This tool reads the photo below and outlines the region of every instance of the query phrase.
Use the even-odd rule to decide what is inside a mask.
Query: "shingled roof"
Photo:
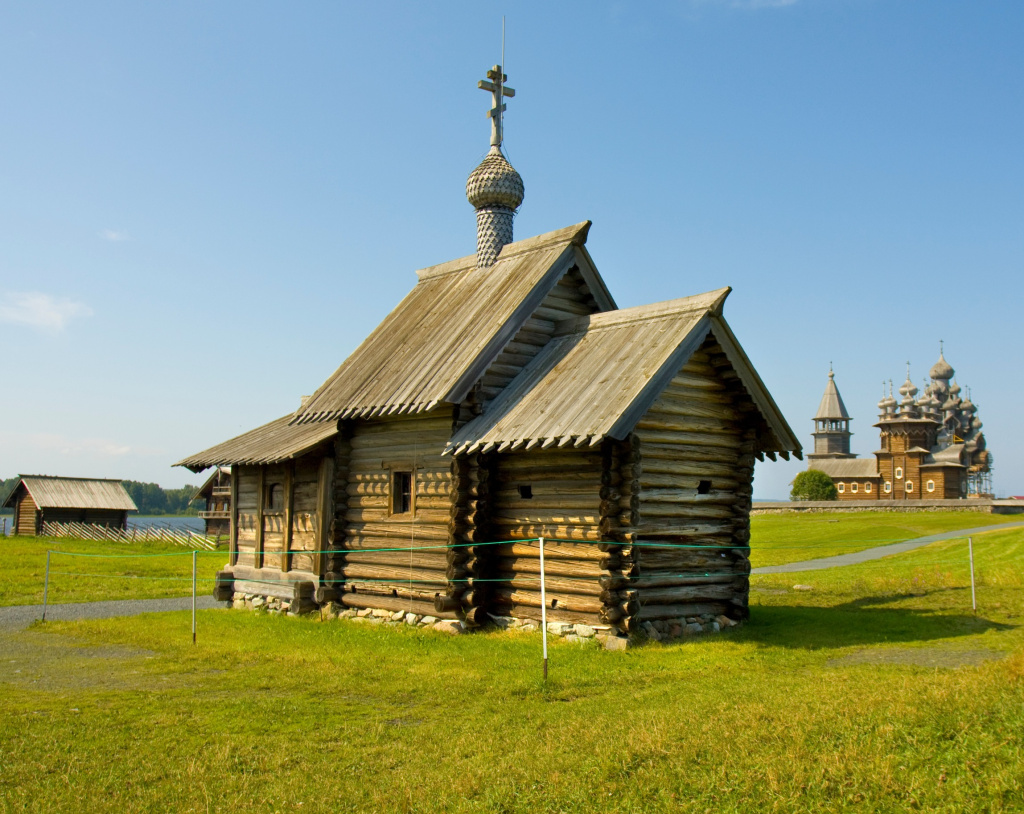
[[[276,463],[297,457],[333,437],[338,431],[337,422],[333,421],[304,425],[290,425],[292,415],[287,415],[180,461],[173,465],[186,467],[194,472],[199,472],[211,466],[228,466],[234,464],[256,465]]]
[[[446,451],[455,453],[557,446],[595,446],[605,438],[623,439],[709,334],[713,333],[774,437],[774,447],[763,451],[800,454],[802,448],[721,316],[722,306],[731,289],[725,288],[696,296],[639,307],[592,315],[560,324],[553,339],[481,415],[460,429],[452,438]]]
[[[137,507],[119,480],[80,478],[38,475],[19,475],[20,480],[6,498],[3,507],[14,506],[13,499],[18,490],[18,486],[23,484],[37,506],[42,509],[83,509],[137,511]]]
[[[612,310],[615,304],[583,248],[590,225],[590,221],[504,246],[495,265],[478,269],[475,255],[419,271],[417,285],[304,405],[292,420],[295,424],[333,419],[422,412],[442,402],[459,403],[569,268],[576,264],[601,309]]]
[[[849,419],[850,417],[834,380],[834,372],[830,370],[827,385],[814,420],[836,420]]]

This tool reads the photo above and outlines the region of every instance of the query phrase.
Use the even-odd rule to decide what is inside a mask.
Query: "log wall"
[[[454,612],[435,613],[434,598],[448,594],[448,553],[452,459],[441,454],[452,432],[452,408],[442,408],[424,414],[352,422],[345,430],[345,466],[336,479],[336,511],[329,581],[342,603],[349,606],[406,609],[415,613],[454,616]],[[402,514],[392,512],[391,484],[394,471],[412,472],[412,510]]]
[[[235,563],[242,567],[315,575],[319,573],[317,553],[321,545],[320,519],[324,513],[321,483],[325,479],[330,479],[333,460],[321,452],[304,456],[296,460],[267,466],[237,466],[235,474],[235,516],[236,520]],[[281,505],[273,507],[269,505],[269,494],[275,485],[280,486]]]
[[[531,540],[544,536],[545,542],[546,588],[549,620],[599,623],[602,607],[600,578],[605,571],[602,566],[601,535],[601,451],[551,450],[500,454],[494,464],[490,493],[490,530],[495,541]],[[539,542],[512,542],[492,548],[492,579],[499,579],[490,592],[492,612],[523,618],[540,619]],[[528,489],[531,496],[525,498],[519,488]]]
[[[639,605],[629,622],[631,626],[646,620],[713,614],[746,619],[749,584],[749,521],[757,432],[756,409],[740,387],[736,375],[713,337],[709,337],[638,423],[634,434],[640,457],[635,471],[639,484],[639,517],[634,529],[638,540],[629,553],[634,567],[621,599],[635,597]]]
[[[23,485],[19,487],[21,494],[17,501],[15,508],[15,531],[16,535],[33,536],[37,535],[38,521],[38,509],[27,489]]]

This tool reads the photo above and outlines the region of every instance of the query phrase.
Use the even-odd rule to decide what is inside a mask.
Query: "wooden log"
[[[726,451],[723,455],[735,449],[739,440],[735,433],[716,433],[707,431],[697,432],[678,432],[666,430],[644,430],[637,433],[640,437],[643,445],[643,453],[645,460],[651,457],[658,457],[650,447],[669,447],[663,452],[666,457],[675,453],[673,448],[677,446],[688,446],[707,447]]]
[[[547,610],[546,615],[548,622],[577,623],[601,628],[609,626],[608,622],[603,621],[600,614],[577,611],[568,611],[557,608]],[[541,624],[541,615],[538,607],[513,604],[504,604],[495,609],[501,612],[494,615],[512,616],[523,621],[530,621],[539,628]]]
[[[733,533],[734,521],[730,520],[709,521],[705,522],[682,520],[660,519],[653,520],[643,520],[633,528],[633,532],[639,537],[674,536],[683,536],[687,537],[720,535]]]
[[[499,521],[494,521],[495,537],[505,540],[526,540],[535,539],[542,536],[546,538],[573,541],[589,541],[598,542],[601,538],[600,530],[596,525],[584,524],[551,524],[519,523],[511,521]]]
[[[652,472],[673,473],[678,471],[686,474],[688,470],[676,468],[681,465],[699,463],[717,466],[721,474],[736,474],[740,454],[737,450],[724,447],[708,447],[690,444],[652,444],[644,445],[642,470],[640,474],[624,469],[624,475],[642,477],[642,473]]]
[[[351,564],[371,565],[389,567],[403,567],[435,568],[443,572],[448,566],[445,548],[441,548],[434,550],[417,551],[375,552],[362,552],[355,550],[337,552],[344,556],[344,563]]]
[[[413,523],[422,524],[438,524],[446,527],[449,519],[449,512],[446,506],[445,510],[421,509],[417,507],[414,520],[405,519],[404,515],[397,515],[389,517],[386,509],[357,508],[350,506],[347,512],[348,523],[380,522],[386,518],[388,523],[398,526],[401,525],[407,527]]]
[[[494,512],[493,518],[496,524],[504,525],[519,524],[523,525],[562,526],[576,525],[596,527],[601,519],[595,507],[576,510],[570,508],[563,511],[555,510],[550,511],[536,510],[531,507],[517,511],[503,507]]]
[[[636,425],[635,432],[643,438],[648,438],[657,442],[658,436],[702,435],[706,434],[725,435],[738,438],[742,430],[736,422],[723,418],[714,418],[691,416],[651,416],[647,415]]]
[[[641,512],[646,521],[656,522],[661,518],[677,518],[682,521],[687,519],[704,520],[718,520],[731,519],[734,515],[730,505],[712,505],[704,504],[698,505],[683,503],[664,503],[644,501]]]
[[[732,475],[727,468],[723,467],[727,474],[706,475],[701,472],[693,472],[673,474],[645,471],[639,479],[641,484],[643,499],[647,499],[651,490],[662,489],[675,489],[695,495],[702,480],[711,480],[711,494],[739,494],[738,490],[742,488],[750,488],[741,486],[741,481]]]
[[[663,395],[648,411],[641,421],[668,421],[677,417],[715,419],[722,419],[728,421],[741,421],[744,416],[743,412],[733,406],[731,397],[727,395],[707,394],[703,397],[681,396],[671,394],[667,396]]]
[[[595,580],[604,572],[598,560],[580,560],[550,559],[545,550],[545,573],[551,576],[566,577],[581,577]],[[539,557],[531,556],[521,557],[501,557],[496,559],[496,566],[502,573],[510,573],[535,575],[540,573]]]
[[[642,604],[682,604],[711,601],[732,601],[738,593],[746,593],[746,587],[735,586],[730,583],[706,583],[698,584],[652,587],[640,590],[640,600]]]
[[[443,590],[447,587],[448,583],[444,569],[392,568],[388,567],[353,564],[343,564],[344,580],[349,583],[356,583],[363,580],[378,581],[408,586],[425,591]]]
[[[589,577],[570,576],[566,577],[558,577],[545,573],[545,589],[547,594],[556,596],[564,594],[580,597],[598,597],[602,590],[598,582],[597,576]],[[513,573],[501,571],[485,582],[470,581],[473,588],[494,586],[501,588],[510,588],[518,591],[535,592],[539,595],[540,587],[540,579],[538,574]],[[492,580],[502,580],[497,582]]]
[[[530,469],[547,470],[554,469],[569,472],[580,471],[590,468],[595,474],[595,478],[600,468],[600,454],[595,452],[570,452],[560,449],[553,449],[529,453],[513,453],[502,456],[499,467],[500,471],[507,474]]]
[[[639,627],[637,623],[648,620],[678,618],[708,614],[715,615],[728,614],[730,603],[718,602],[697,602],[699,603],[661,605],[653,604],[640,606],[636,613],[631,615],[630,629],[632,630],[634,626]]]
[[[551,610],[588,613],[596,615],[601,612],[603,605],[596,595],[591,599],[584,596],[572,594],[554,594],[547,592],[546,598]],[[514,605],[524,607],[541,608],[539,591],[514,590],[506,588],[498,588],[493,591],[494,601],[499,605]]]
[[[561,560],[598,562],[607,556],[596,545],[589,543],[553,543],[545,540],[545,559],[556,561]],[[500,557],[509,558],[539,559],[539,542],[530,543],[506,543],[495,546],[495,554]]]
[[[393,521],[374,523],[363,522],[349,524],[346,529],[345,545],[347,549],[366,549],[386,547],[397,547],[420,546],[429,543],[448,543],[449,537],[447,525],[418,523],[411,529],[412,524],[408,522]]]
[[[424,616],[432,615],[450,619],[456,618],[456,614],[452,612],[436,612],[433,605],[433,598],[427,599],[415,599],[378,596],[356,593],[342,593],[337,595],[336,602],[350,608],[378,608],[394,612],[401,610]]]

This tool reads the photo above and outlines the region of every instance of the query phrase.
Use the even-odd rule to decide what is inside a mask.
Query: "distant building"
[[[896,402],[890,382],[889,393],[879,403],[880,446],[872,458],[858,458],[850,452],[850,418],[830,370],[824,395],[815,418],[815,451],[808,455],[809,468],[824,471],[835,483],[840,500],[871,500],[950,499],[991,497],[992,455],[987,449],[977,408],[969,399],[960,399],[961,388],[954,379],[954,371],[940,351],[940,358],[930,370],[930,381],[918,399],[919,390],[910,380],[909,365],[907,379],[899,390],[903,400]]]
[[[197,491],[189,503],[199,500],[205,500],[205,509],[199,511],[199,517],[205,521],[205,533],[207,537],[228,537],[230,530],[231,504],[231,467],[216,467],[214,471],[202,486]]]
[[[75,478],[33,475],[19,475],[19,481],[3,503],[3,508],[14,508],[14,534],[32,536],[47,533],[46,526],[52,524],[69,524],[73,523],[127,529],[127,512],[138,509],[119,480]]]

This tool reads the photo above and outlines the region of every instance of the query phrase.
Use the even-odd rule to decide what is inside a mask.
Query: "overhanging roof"
[[[422,412],[442,402],[459,403],[559,280],[575,264],[601,308],[607,310],[616,307],[583,247],[590,221],[505,246],[494,266],[477,269],[475,255],[419,271],[419,283],[304,405],[292,420],[295,424],[333,419]]]
[[[79,509],[137,511],[137,507],[119,480],[76,478],[53,476],[21,475],[19,485],[23,484],[37,506],[42,509]],[[4,507],[13,506],[13,498],[17,491],[17,484],[4,502]]]
[[[800,454],[802,448],[720,315],[730,289],[724,288],[697,296],[639,307],[592,315],[560,324],[555,336],[483,413],[454,434],[446,451],[452,453],[559,446],[596,446],[605,438],[624,439],[688,359],[699,348],[709,333],[713,333],[775,438],[773,448],[763,451]]]
[[[337,421],[329,421],[315,424],[291,425],[292,415],[287,415],[180,461],[173,465],[187,467],[195,473],[212,466],[229,466],[234,464],[255,465],[276,463],[295,458],[311,450],[338,433]]]

